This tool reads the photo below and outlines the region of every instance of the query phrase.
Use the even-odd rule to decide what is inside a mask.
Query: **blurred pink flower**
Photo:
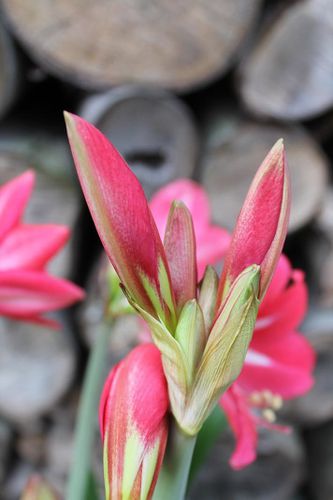
[[[45,271],[45,267],[54,256],[67,242],[69,235],[68,227],[56,225],[35,225],[22,223],[22,218],[24,211],[32,192],[35,177],[32,171],[27,172],[3,185],[0,189],[0,315],[20,320],[29,321],[57,326],[56,322],[43,317],[44,313],[65,307],[83,298],[83,290],[66,280],[53,277]]]
[[[312,372],[314,367],[315,357],[313,349],[308,342],[297,330],[305,315],[307,308],[307,289],[302,271],[293,270],[287,258],[282,255],[266,295],[260,307],[255,329],[242,372],[237,380],[222,397],[220,403],[227,416],[236,438],[236,448],[231,458],[231,465],[237,469],[244,467],[253,461],[256,457],[257,433],[256,427],[260,425],[283,431],[287,429],[273,424],[274,410],[279,409],[283,399],[290,399],[301,395],[309,391],[313,384]]]
[[[174,200],[179,200],[185,203],[192,215],[194,228],[196,239],[196,244],[198,275],[198,280],[202,279],[206,266],[209,264],[214,265],[223,258],[230,243],[230,235],[226,230],[212,224],[208,197],[203,188],[197,183],[188,179],[179,179],[160,189],[152,198],[150,202],[150,208],[154,217],[157,227],[162,238],[164,237],[169,212],[171,205]]]

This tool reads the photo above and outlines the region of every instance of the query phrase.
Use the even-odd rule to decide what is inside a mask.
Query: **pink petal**
[[[240,469],[248,465],[254,461],[256,457],[257,437],[256,425],[254,417],[252,416],[246,400],[238,389],[235,382],[223,395],[220,401],[220,404],[225,412],[236,439],[236,447],[230,460],[230,465],[235,469]]]
[[[277,298],[283,290],[287,287],[288,283],[291,278],[292,274],[292,268],[290,263],[287,257],[283,253],[279,258],[277,266],[273,275],[271,283],[270,283],[265,296],[260,306],[261,311],[262,310]]]
[[[227,231],[217,226],[210,225],[210,210],[208,198],[203,188],[195,182],[188,179],[180,179],[169,184],[158,191],[153,197],[150,203],[150,207],[157,225],[161,237],[164,237],[169,212],[171,205],[174,200],[180,200],[186,205],[192,216],[196,240],[197,255],[198,275],[198,280],[201,280],[207,265],[213,265],[222,260],[226,252],[230,242],[230,236]]]
[[[82,299],[84,295],[82,290],[75,285],[63,279],[54,278],[43,272],[31,271],[14,270],[0,272],[0,315],[23,319],[29,317],[38,315],[44,312],[56,310],[70,305]]]
[[[302,395],[311,389],[313,385],[313,378],[312,374],[314,366],[315,358],[314,350],[308,342],[301,334],[294,332],[287,333],[289,334],[272,336],[265,344],[262,338],[259,343],[253,341],[248,352],[242,372],[237,381],[237,382],[247,394],[257,391],[268,390],[275,394],[278,394],[285,399],[293,398]]]
[[[29,170],[5,184],[0,189],[0,242],[11,229],[17,225],[21,218],[32,191],[35,179],[34,171]]]
[[[197,262],[198,268],[198,282],[202,279],[207,266],[216,264],[221,261],[226,253],[229,246],[231,237],[227,231],[216,226],[207,226],[202,232],[196,235]]]
[[[274,300],[267,303],[263,302],[260,307],[255,332],[255,340],[260,342],[260,338],[265,336],[265,343],[267,340],[267,335],[273,337],[285,332],[291,331],[298,327],[303,320],[307,310],[308,299],[307,288],[304,282],[303,275],[298,272],[294,272],[291,276],[296,276],[297,281],[295,281],[283,291]]]
[[[196,297],[197,274],[196,253],[196,248],[193,224],[190,212],[182,202],[173,202],[170,211],[164,241],[165,250],[170,270],[172,286],[174,291],[177,309],[180,311],[187,301]]]
[[[260,167],[251,185],[236,225],[229,250],[225,259],[225,264],[219,287],[218,298],[218,303],[222,301],[236,277],[247,267],[252,264],[259,264],[261,269],[260,298],[265,293],[280,255],[287,231],[287,224],[289,216],[290,199],[289,192],[289,179],[287,174],[284,147],[282,141],[278,141],[269,153]]]
[[[98,232],[106,251],[122,282],[138,304],[153,315],[155,310],[149,297],[143,285],[143,276],[149,282],[158,296],[163,308],[165,308],[164,298],[160,289],[159,275],[160,267],[164,266],[168,277],[168,268],[162,243],[142,188],[137,179],[118,152],[100,131],[93,126],[77,116],[65,113],[68,134],[74,159],[83,191]],[[170,283],[165,286],[170,289]]]
[[[150,207],[160,234],[163,238],[165,231],[169,212],[171,205],[174,200],[182,201],[187,207],[191,213],[194,222],[194,226],[196,235],[200,234],[201,228],[205,228],[209,223],[210,213],[209,202],[206,194],[203,188],[197,183],[188,179],[180,179],[170,183],[155,193],[150,202]]]
[[[0,271],[15,269],[27,269],[34,270],[42,269],[53,256],[64,246],[68,239],[69,235],[69,230],[66,226],[50,225],[19,225],[10,231],[0,244]]]

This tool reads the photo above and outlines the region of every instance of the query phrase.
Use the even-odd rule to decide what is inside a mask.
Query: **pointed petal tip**
[[[286,158],[285,147],[283,138],[279,138],[275,143],[268,154],[268,163],[269,167],[274,168],[278,170],[282,170],[283,174],[286,169],[287,164],[286,163]]]

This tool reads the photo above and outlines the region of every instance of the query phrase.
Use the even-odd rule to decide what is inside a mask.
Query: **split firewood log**
[[[207,128],[207,137],[201,165],[202,181],[211,198],[214,219],[223,226],[231,230],[234,226],[236,219],[250,183],[257,169],[264,158],[277,139],[284,138],[289,168],[291,176],[292,194],[292,203],[289,230],[294,231],[308,223],[319,212],[326,188],[328,173],[327,161],[320,148],[302,128],[298,127],[277,125],[261,124],[233,116],[220,114]]]
[[[210,1],[198,0],[175,2],[160,0],[154,2],[130,0],[119,0],[90,2],[86,0],[68,2],[64,0],[53,2],[46,0],[3,0],[3,11],[14,32],[27,49],[32,58],[51,73],[83,88],[99,90],[123,83],[148,83],[178,90],[185,90],[214,78],[228,68],[259,11],[261,0]]]
[[[306,247],[307,255],[311,269],[311,274],[317,294],[317,300],[320,305],[327,308],[333,308],[333,188],[327,190],[323,200],[322,209],[315,221],[314,229],[317,233],[317,237],[310,240]]]
[[[276,20],[274,24],[269,23],[244,60],[240,68],[240,92],[246,107],[256,115],[286,120],[292,120],[307,119],[324,112],[333,106],[333,0],[307,0],[293,3]]]

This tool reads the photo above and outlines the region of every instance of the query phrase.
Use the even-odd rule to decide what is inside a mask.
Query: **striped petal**
[[[260,167],[251,185],[236,225],[228,252],[225,259],[225,264],[218,291],[218,307],[226,296],[231,285],[242,270],[252,264],[260,265],[261,273],[259,295],[259,299],[262,299],[269,284],[280,255],[286,235],[290,208],[290,193],[289,179],[286,168],[285,150],[281,139],[273,147]]]
[[[0,271],[16,269],[27,269],[34,270],[42,269],[48,262],[66,243],[69,237],[69,230],[67,227],[58,225],[31,225],[21,224],[8,233],[1,243],[0,248]]]
[[[29,170],[0,187],[0,241],[12,228],[16,226],[21,219],[23,213],[32,191],[35,179],[35,174]]]
[[[66,280],[53,277],[43,272],[18,270],[0,272],[0,315],[18,319],[25,319],[39,315],[48,311],[53,311],[61,308],[66,307],[83,298],[83,292],[80,288]]]
[[[93,126],[77,116],[65,113],[68,135],[76,167],[84,194],[101,240],[110,259],[127,291],[138,304],[148,312],[162,318],[168,323],[174,321],[175,312],[168,267],[163,246],[141,185],[124,160],[104,135]]]
[[[196,297],[197,273],[195,236],[191,214],[185,205],[181,202],[175,201],[172,205],[170,211],[164,241],[165,250],[170,270],[172,285],[174,291],[177,310],[180,312],[186,302]]]

